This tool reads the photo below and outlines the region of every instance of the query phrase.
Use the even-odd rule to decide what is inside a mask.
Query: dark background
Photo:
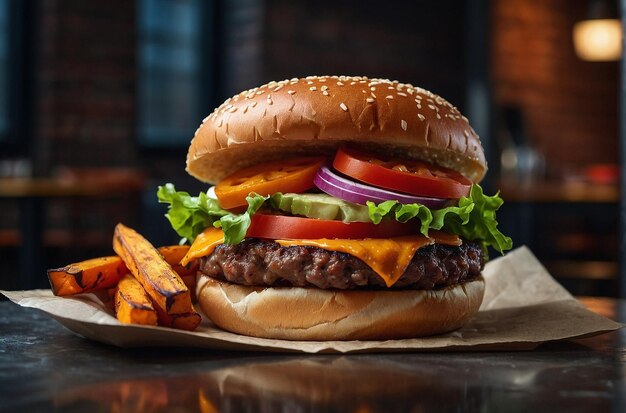
[[[46,197],[41,225],[43,250],[34,287],[46,287],[44,269],[111,253],[110,240],[113,228],[119,220],[135,227],[156,245],[177,242],[154,195],[156,186],[169,181],[193,193],[207,188],[186,175],[184,167],[187,146],[199,122],[228,96],[271,80],[322,74],[361,75],[394,79],[421,86],[445,97],[467,115],[484,142],[491,170],[484,184],[490,192],[501,188],[507,201],[499,219],[518,246],[526,243],[559,280],[576,294],[618,295],[619,192],[609,172],[606,197],[561,197],[558,189],[576,182],[584,194],[598,187],[597,176],[589,173],[599,166],[613,172],[618,166],[618,114],[619,62],[585,62],[577,58],[572,43],[572,27],[587,12],[587,0],[398,1],[333,1],[297,2],[285,0],[147,0],[116,2],[95,2],[75,0],[0,0],[0,159],[4,176],[61,177],[87,171],[105,177],[120,171],[136,173],[143,180],[137,191],[105,197]],[[18,256],[25,243],[20,224],[20,199],[0,197],[0,288],[21,288],[22,269]],[[501,163],[502,153],[525,153],[532,161],[529,168],[512,170]],[[542,185],[552,197],[538,195]]]

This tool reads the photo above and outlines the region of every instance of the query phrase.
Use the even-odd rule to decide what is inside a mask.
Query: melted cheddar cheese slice
[[[216,247],[224,242],[223,230],[212,227],[208,227],[203,232],[198,235],[184,257],[181,260],[180,265],[186,266],[191,260],[210,255]]]
[[[403,274],[418,249],[435,242],[450,245],[460,245],[462,240],[457,236],[437,231],[430,231],[429,238],[422,235],[405,236],[385,239],[331,239],[299,240],[274,240],[283,247],[300,245],[305,246],[315,246],[326,250],[347,253],[362,260],[383,279],[388,287],[392,286]],[[191,260],[210,255],[217,246],[223,243],[224,239],[222,230],[217,228],[208,228],[198,236],[181,262],[182,265],[187,265]]]

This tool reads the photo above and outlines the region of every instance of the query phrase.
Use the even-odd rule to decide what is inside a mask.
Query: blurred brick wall
[[[465,59],[465,2],[454,0],[430,1],[404,1],[392,0],[385,2],[366,0],[295,2],[288,0],[266,0],[267,11],[265,28],[266,38],[263,52],[266,59],[264,66],[264,80],[290,78],[296,76],[340,74],[390,78],[427,88],[441,95],[463,109],[465,97],[466,68]]]
[[[586,15],[587,0],[544,0],[539,2],[524,0],[494,0],[492,8],[492,72],[496,104],[518,105],[523,110],[527,123],[529,139],[545,155],[548,171],[557,176],[576,167],[601,162],[618,162],[618,112],[619,66],[618,62],[583,62],[575,54],[572,41],[572,30],[574,23]]]
[[[394,78],[428,88],[444,96],[462,109],[465,105],[466,60],[465,55],[465,11],[458,1],[424,2],[393,1],[383,7],[376,1],[343,1],[294,2],[286,0],[235,0],[223,4],[223,44],[228,46],[218,64],[222,65],[221,95],[227,95],[269,80],[313,74],[345,73]],[[37,162],[48,167],[59,165],[134,165],[137,161],[134,133],[135,97],[135,2],[94,2],[75,0],[41,0],[40,44],[36,118]],[[585,13],[586,0],[545,0],[541,2],[522,0],[492,0],[492,70],[495,100],[499,104],[520,105],[527,117],[530,138],[547,157],[548,164],[558,171],[580,164],[617,161],[617,115],[618,63],[584,63],[575,56],[571,40],[571,25]],[[158,174],[168,176],[169,166]]]
[[[350,0],[343,2],[324,0],[312,3],[283,0],[234,0],[221,3],[221,50],[217,64],[222,75],[217,88],[218,98],[224,98],[234,93],[270,80],[315,74],[359,74],[392,78],[428,88],[444,96],[462,109],[465,98],[464,9],[452,0],[437,2],[407,2],[395,0],[382,9],[379,2]],[[138,160],[135,135],[135,12],[135,1],[118,2],[69,0],[40,0],[39,56],[36,92],[36,163],[46,173],[58,166],[133,166]],[[146,166],[157,176],[183,175],[178,153],[175,165],[160,155],[157,162],[148,162]]]
[[[135,1],[42,0],[41,5],[41,24],[38,35],[40,43],[36,117],[38,123],[36,161],[49,169],[59,165],[78,166],[122,166],[135,164],[136,160],[134,151],[135,31]]]

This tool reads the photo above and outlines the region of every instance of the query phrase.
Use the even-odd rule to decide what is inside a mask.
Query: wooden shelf
[[[68,247],[72,246],[91,247],[100,247],[110,245],[112,241],[112,231],[108,230],[96,231],[97,230],[83,231],[79,234],[75,231],[59,229],[52,229],[44,231],[42,243],[45,248],[55,247]],[[15,229],[0,229],[0,248],[5,247],[20,247],[23,241],[19,230]]]
[[[137,193],[143,188],[145,179],[142,172],[123,169],[112,169],[82,168],[64,172],[54,177],[34,177],[0,178],[0,198],[53,197],[67,197],[74,196],[81,197],[118,195],[128,193]]]
[[[542,181],[530,183],[522,183],[502,181],[496,184],[496,189],[500,190],[501,197],[507,202],[543,202],[547,203],[556,202],[564,202],[615,203],[619,202],[620,194],[618,185],[595,184],[584,182],[574,182]]]
[[[618,263],[610,261],[581,261],[560,260],[556,261],[547,261],[543,263],[551,274],[557,278],[579,279],[596,280],[614,280],[618,273]]]

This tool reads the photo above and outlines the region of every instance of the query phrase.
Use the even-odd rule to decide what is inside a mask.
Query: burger
[[[489,247],[502,253],[511,247],[511,240],[498,230],[495,212],[503,202],[497,195],[486,196],[478,184],[488,169],[480,140],[463,115],[449,102],[426,90],[396,81],[344,76],[318,76],[271,82],[229,98],[203,121],[192,139],[185,168],[193,177],[214,186],[194,197],[167,184],[158,188],[159,201],[170,204],[166,215],[175,231],[191,246],[182,263],[198,264],[197,300],[209,320],[225,330],[256,337],[296,340],[348,340],[395,339],[434,335],[456,330],[468,322],[481,306],[485,283],[481,275]]]

